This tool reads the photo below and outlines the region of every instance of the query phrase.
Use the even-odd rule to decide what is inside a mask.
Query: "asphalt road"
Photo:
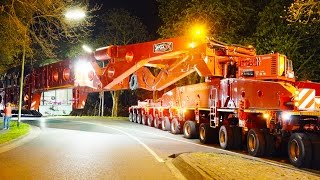
[[[9,151],[0,154],[0,179],[108,179],[174,179],[179,178],[174,170],[167,165],[170,161],[170,156],[186,152],[209,152],[222,151],[213,147],[199,144],[198,140],[188,140],[161,130],[133,123],[126,120],[96,120],[81,118],[50,119],[24,121],[32,125],[40,127],[41,131],[40,135],[27,143]]]

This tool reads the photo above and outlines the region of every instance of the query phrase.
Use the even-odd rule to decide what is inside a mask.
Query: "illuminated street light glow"
[[[90,47],[86,45],[82,45],[83,50],[89,53],[92,53],[93,52],[91,48]]]
[[[206,37],[206,30],[207,32],[205,25],[200,24],[196,24],[198,25],[193,26],[191,32],[193,36],[198,38],[205,37]]]
[[[72,20],[76,20],[84,18],[86,15],[84,11],[80,9],[73,9],[75,10],[70,10],[65,13],[65,17],[68,19]]]

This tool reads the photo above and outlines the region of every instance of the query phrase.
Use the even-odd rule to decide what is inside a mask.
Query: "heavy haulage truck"
[[[66,60],[32,69],[25,77],[23,96],[24,100],[24,109],[34,112],[39,110],[40,102],[44,91],[65,88],[73,88],[72,101],[73,109],[83,109],[89,92],[97,92],[113,90],[142,88],[151,91],[166,91],[161,98],[154,100],[144,100],[129,108],[129,120],[135,122],[169,131],[174,134],[183,133],[185,138],[199,138],[201,143],[218,142],[223,149],[237,149],[245,147],[251,156],[266,156],[271,155],[283,148],[287,150],[290,162],[297,167],[320,167],[320,83],[308,82],[299,82],[295,80],[292,62],[284,55],[278,53],[261,55],[256,55],[255,48],[236,45],[228,45],[211,38],[187,37],[180,37],[122,46],[109,46],[98,49],[89,57],[80,57],[79,61]],[[18,104],[18,73],[10,72],[2,76],[0,90],[1,102],[12,102]],[[205,82],[175,88],[168,91],[169,86],[195,72],[205,78]],[[96,61],[105,61],[100,64]]]
[[[99,61],[108,59],[109,63],[105,70],[110,79],[107,84],[117,83],[126,78],[130,89],[142,88],[153,91],[162,90],[179,80],[194,72],[205,78],[206,82],[178,87],[166,92],[157,100],[144,100],[129,108],[129,120],[133,122],[167,130],[174,134],[183,133],[185,138],[199,138],[201,143],[218,142],[223,149],[237,149],[246,147],[249,155],[256,156],[269,156],[283,148],[287,150],[290,162],[296,167],[315,167],[320,164],[320,84],[311,82],[296,82],[292,62],[284,55],[277,53],[257,55],[254,48],[235,45],[228,45],[212,39],[205,41],[183,38],[174,38],[124,46],[113,46],[96,52],[96,57]],[[160,69],[159,73],[154,75],[147,66]]]

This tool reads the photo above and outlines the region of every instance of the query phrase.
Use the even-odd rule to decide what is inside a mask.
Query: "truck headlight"
[[[291,117],[292,116],[288,113],[284,112],[283,114],[282,112],[282,119],[286,121],[290,119]]]

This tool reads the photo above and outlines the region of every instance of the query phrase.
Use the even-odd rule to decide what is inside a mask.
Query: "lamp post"
[[[23,45],[22,63],[21,68],[20,86],[19,89],[19,100],[18,115],[18,119],[17,124],[18,128],[20,126],[21,118],[22,99],[23,88],[24,72],[25,57],[26,51],[26,43],[27,37],[28,25],[25,30]]]
[[[27,37],[29,25],[28,23],[25,30],[23,46],[22,58],[21,71],[20,81],[19,94],[19,100],[18,115],[18,119],[17,124],[18,128],[20,126],[21,118],[22,100],[23,89],[24,83],[23,84],[24,78],[24,68],[25,64],[26,46]],[[68,10],[65,14],[65,18],[73,21],[83,19],[86,15],[84,11],[80,9],[74,9],[72,10]]]

